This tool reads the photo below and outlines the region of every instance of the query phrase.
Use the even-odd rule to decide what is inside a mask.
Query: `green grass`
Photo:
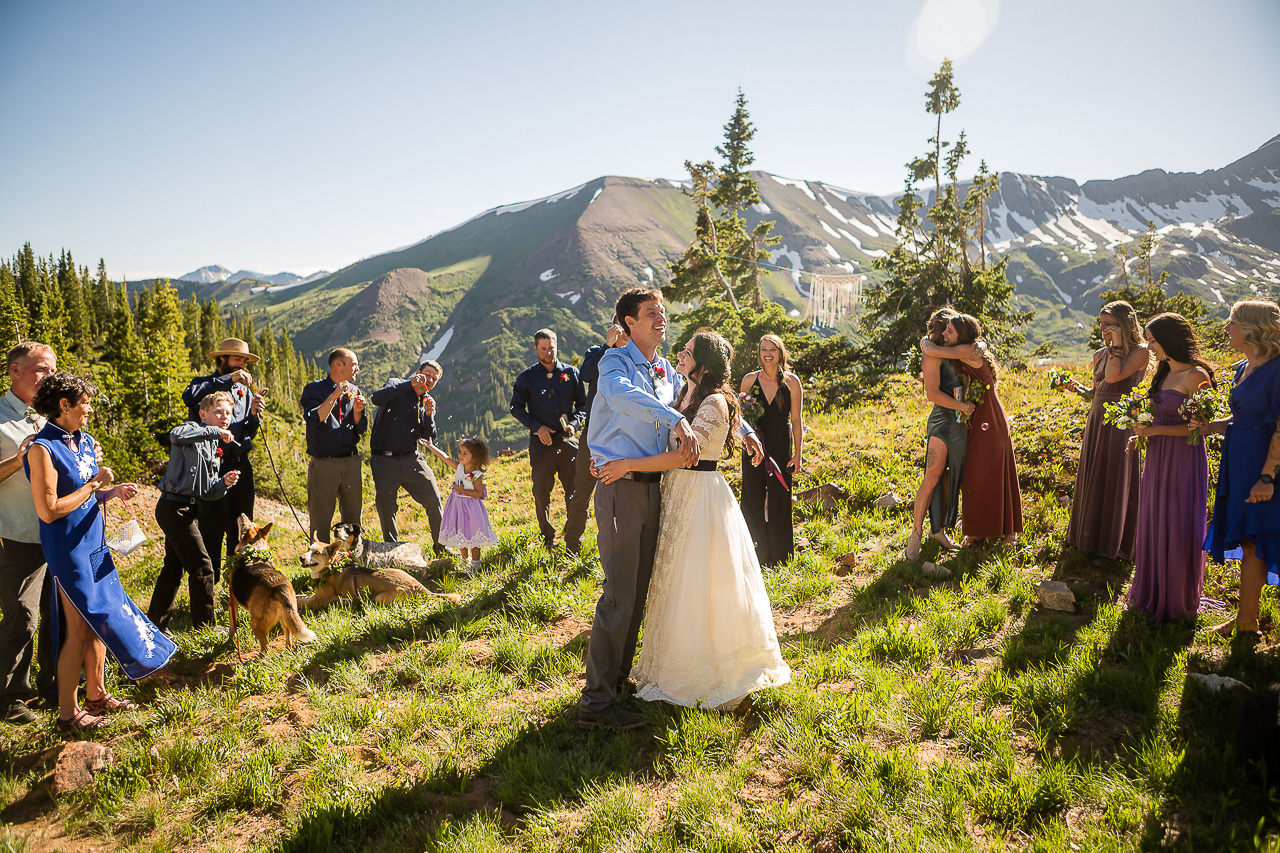
[[[1250,768],[1251,748],[1231,739],[1236,696],[1201,689],[1187,674],[1214,671],[1258,686],[1280,680],[1274,647],[1250,648],[1207,639],[1200,624],[1161,624],[1123,609],[1129,566],[1097,563],[1062,548],[1068,513],[1058,499],[1070,493],[1082,405],[1048,390],[1035,372],[1009,374],[1001,391],[1015,424],[1026,528],[1018,547],[936,555],[953,571],[950,580],[931,579],[901,557],[909,513],[870,508],[887,490],[909,499],[918,481],[925,407],[911,382],[891,383],[892,398],[837,412],[810,414],[809,460],[799,487],[837,481],[851,497],[833,512],[798,504],[797,533],[810,547],[764,576],[793,682],[756,693],[752,710],[741,716],[623,700],[648,719],[647,729],[628,733],[581,732],[575,722],[587,633],[602,578],[593,542],[577,557],[545,552],[532,525],[524,454],[500,458],[490,473],[490,509],[502,539],[471,577],[437,569],[428,583],[463,595],[461,607],[428,598],[389,605],[345,604],[306,617],[319,642],[286,650],[277,635],[265,658],[248,646],[241,666],[219,628],[190,631],[185,610],[175,619],[179,652],[168,677],[133,686],[110,677],[111,689],[144,703],[101,739],[117,756],[91,789],[51,798],[46,782],[57,742],[49,716],[29,727],[0,729],[0,850],[44,850],[54,829],[76,845],[128,850],[671,851],[1277,849],[1276,799]],[[1037,609],[1032,584],[1050,577],[1072,583],[1081,606],[1071,615]],[[121,563],[125,586],[144,604],[159,562],[155,550]],[[1239,582],[1230,568],[1209,567],[1206,595],[1233,601]],[[426,519],[404,501],[401,529],[423,542]],[[281,523],[281,554],[301,551],[301,537]],[[1267,590],[1263,613],[1274,620],[1276,598]],[[307,586],[303,571],[288,567],[297,589]]]

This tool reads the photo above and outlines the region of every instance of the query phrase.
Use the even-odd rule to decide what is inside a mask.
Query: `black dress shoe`
[[[448,558],[457,556],[458,552],[455,550],[446,546],[438,544],[434,546],[434,553],[437,558]]]
[[[615,705],[610,705],[598,713],[590,713],[580,710],[579,717],[579,728],[585,730],[592,730],[602,727],[609,727],[621,730],[633,730],[643,727],[648,723],[644,715],[624,710]]]
[[[4,722],[16,725],[23,725],[35,722],[38,718],[36,714],[21,700],[14,700],[5,709],[3,717]]]

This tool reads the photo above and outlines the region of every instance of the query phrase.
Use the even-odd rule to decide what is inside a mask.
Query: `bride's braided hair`
[[[732,449],[741,417],[736,395],[728,383],[733,350],[729,342],[719,334],[711,331],[698,331],[693,338],[693,367],[690,371],[689,381],[691,388],[685,398],[686,402],[681,412],[689,422],[693,421],[702,402],[712,394],[722,394],[728,409],[729,434],[726,446]]]

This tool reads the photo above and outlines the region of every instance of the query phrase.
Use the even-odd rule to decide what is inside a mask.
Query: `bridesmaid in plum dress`
[[[1136,436],[1145,437],[1148,444],[1143,467],[1138,518],[1135,573],[1128,595],[1130,605],[1163,620],[1195,617],[1199,610],[1204,574],[1203,546],[1207,519],[1208,469],[1205,442],[1187,443],[1193,427],[1179,409],[1201,386],[1214,384],[1212,367],[1201,356],[1200,345],[1189,322],[1179,314],[1165,313],[1153,318],[1146,327],[1146,341],[1159,362],[1148,393],[1156,407],[1153,425],[1134,429]]]
[[[1125,452],[1131,431],[1117,429],[1104,423],[1105,404],[1116,402],[1134,390],[1145,378],[1150,357],[1134,309],[1125,300],[1107,303],[1100,311],[1099,320],[1104,347],[1095,352],[1093,359],[1093,386],[1087,390],[1072,380],[1068,387],[1092,400],[1082,439],[1066,543],[1080,551],[1111,559],[1133,560],[1138,515],[1141,463],[1140,454]]]

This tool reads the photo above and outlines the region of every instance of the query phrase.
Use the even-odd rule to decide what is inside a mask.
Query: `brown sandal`
[[[93,700],[86,698],[84,705],[85,710],[96,715],[101,715],[109,711],[133,711],[138,710],[140,706],[128,700],[121,700],[106,692],[103,697]]]
[[[103,716],[94,716],[84,709],[77,711],[72,718],[66,720],[58,718],[55,724],[55,729],[59,734],[72,735],[90,733],[99,731],[110,726],[111,721]]]

